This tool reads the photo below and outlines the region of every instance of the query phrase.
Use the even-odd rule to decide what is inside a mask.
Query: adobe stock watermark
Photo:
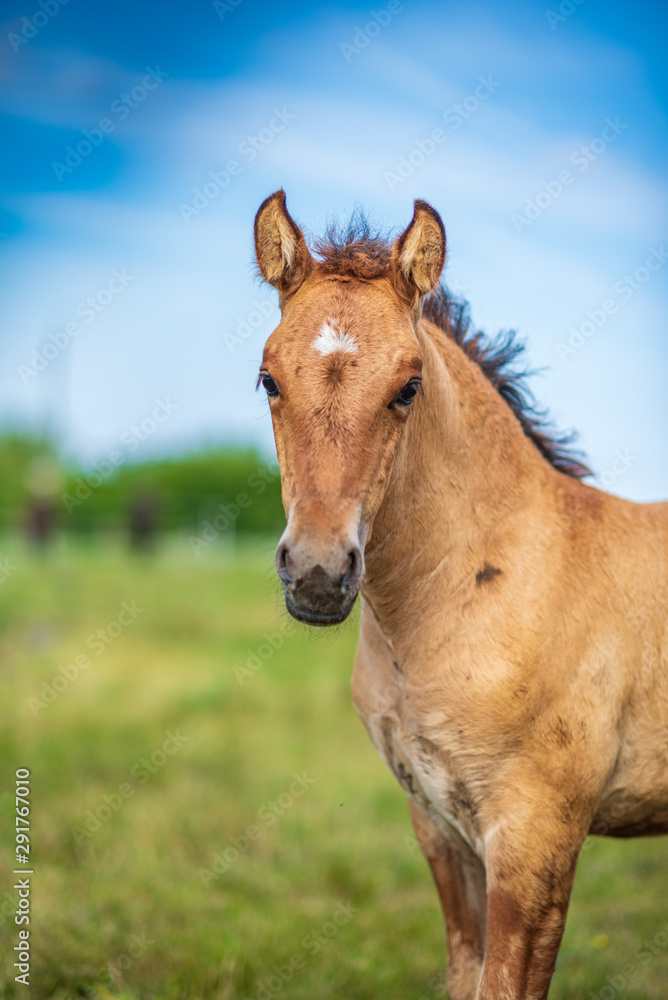
[[[135,795],[136,787],[146,784],[152,775],[165,765],[168,759],[179,751],[183,745],[192,738],[188,736],[183,736],[178,729],[176,733],[169,731],[165,731],[165,739],[159,748],[130,767],[129,773],[134,782],[124,782],[118,786],[118,790],[103,794],[101,803],[93,810],[87,810],[82,825],[71,826],[71,832],[77,845],[93,836],[123,805],[126,801]]]
[[[300,941],[301,951],[294,952],[283,964],[275,964],[268,974],[258,981],[253,998],[245,997],[244,1000],[270,1000],[280,992],[292,980],[296,973],[304,969],[308,959],[329,948],[333,939],[337,936],[341,928],[348,924],[359,911],[349,900],[345,903],[339,901],[330,919],[308,933]]]
[[[642,943],[634,952],[633,956],[639,964],[631,962],[626,964],[619,972],[612,976],[606,975],[607,985],[596,993],[591,992],[587,1000],[614,1000],[620,992],[624,990],[638,978],[642,968],[648,966],[657,955],[665,952],[668,945],[668,923],[650,939],[645,938]]]
[[[369,11],[370,19],[361,27],[356,24],[352,42],[340,42],[339,47],[346,62],[350,64],[354,56],[359,54],[368,47],[374,38],[378,37],[382,30],[387,27],[396,16],[404,11],[404,4],[399,0],[390,0],[387,5],[377,10]]]
[[[230,353],[234,353],[237,347],[242,344],[252,336],[258,328],[262,326],[264,321],[274,314],[277,320],[280,314],[277,301],[266,299],[259,299],[252,303],[254,307],[245,318],[237,317],[237,325],[234,333],[224,333],[223,338],[225,345]]]
[[[192,218],[196,217],[229,186],[233,178],[240,175],[245,165],[252,163],[260,154],[266,150],[297,116],[285,107],[274,107],[272,115],[267,124],[256,133],[246,136],[237,147],[237,153],[240,159],[230,159],[223,169],[209,172],[207,181],[199,188],[192,188],[193,196],[189,202],[181,202],[177,208],[185,223],[189,224]]]
[[[123,121],[146,100],[150,92],[156,89],[165,78],[169,76],[169,72],[161,71],[159,65],[154,68],[148,66],[140,84],[135,85],[128,93],[123,93],[111,103],[108,114],[99,119],[97,126],[81,129],[82,137],[75,145],[68,144],[64,152],[63,161],[55,160],[51,162],[51,167],[58,181],[62,183],[63,179],[68,176],[101,145],[105,137],[115,131],[118,123]]]
[[[212,6],[220,21],[224,20],[226,15],[234,12],[245,0],[213,0]]]
[[[89,473],[77,479],[72,493],[61,493],[61,499],[69,515],[92,495],[93,491],[103,484],[125,460],[128,454],[135,452],[141,444],[156,432],[180,407],[168,397],[164,399],[157,398],[151,412],[137,424],[131,426],[121,435],[119,448],[112,449],[105,458],[99,461]]]
[[[4,926],[5,923],[8,919],[13,926],[14,923],[14,919],[16,915],[16,898],[5,890],[0,905],[0,928]]]
[[[78,319],[69,321],[60,329],[47,335],[47,342],[42,345],[40,350],[33,348],[31,361],[17,366],[17,372],[23,384],[28,385],[31,379],[37,377],[63,351],[81,334],[85,326],[90,325],[124,290],[134,279],[133,275],[129,274],[124,267],[121,271],[112,270],[110,279],[101,289],[82,300],[75,308],[75,313]]]
[[[53,19],[63,6],[69,4],[70,0],[38,0],[37,5],[38,9],[30,17],[24,16],[21,20],[20,32],[8,32],[7,38],[14,52],[18,53],[22,47],[34,38]]]
[[[428,987],[431,992],[431,997],[426,995],[421,996],[418,1000],[433,1000],[433,997],[448,999],[449,994],[447,984],[447,975],[444,973],[433,977],[428,982]]]
[[[477,85],[462,101],[453,103],[442,115],[446,128],[439,127],[434,129],[423,139],[416,140],[412,148],[407,154],[400,156],[393,170],[384,172],[384,179],[392,193],[412,175],[448,140],[449,132],[456,132],[467,119],[471,117],[489,97],[501,87],[501,82],[494,79],[489,73],[486,77],[479,76]]]
[[[626,273],[612,285],[615,296],[607,297],[598,307],[586,311],[584,320],[578,325],[572,325],[569,329],[568,341],[558,341],[555,346],[558,357],[563,361],[577,353],[587,341],[592,339],[598,331],[602,329],[611,317],[639,291],[646,286],[654,274],[663,267],[668,259],[668,253],[661,244],[659,247],[650,247],[646,259],[630,273]]]
[[[306,772],[299,774],[292,774],[293,780],[288,789],[280,794],[277,798],[264,804],[257,812],[257,822],[248,825],[239,837],[228,837],[228,846],[212,855],[210,868],[198,868],[198,875],[203,885],[207,888],[222,875],[248,851],[252,843],[260,839],[293,805],[317,780],[308,776]]]
[[[554,32],[558,25],[565,22],[586,0],[562,0],[556,10],[548,8],[544,12],[549,25]]]
[[[419,842],[415,836],[411,835],[406,835],[403,839],[404,845],[408,852],[411,857],[420,852],[421,848]]]
[[[245,665],[234,664],[235,677],[241,687],[248,678],[253,676],[268,660],[272,658],[275,652],[282,647],[287,636],[294,632],[297,626],[296,620],[291,617],[286,617],[282,622],[279,631],[269,633],[265,631],[262,636],[263,642],[258,645],[255,650],[247,648]]]
[[[111,985],[118,989],[122,989],[125,985],[123,981],[123,974],[133,965],[136,960],[146,953],[155,942],[148,939],[146,933],[140,935],[134,934],[130,937],[125,951],[118,955],[97,971],[97,978],[107,985]]]
[[[578,170],[576,174],[569,168],[561,169],[555,178],[543,182],[539,191],[531,198],[526,199],[523,213],[512,213],[510,219],[518,233],[530,226],[569,188],[573,185],[578,175],[586,171],[619,137],[630,126],[617,116],[613,119],[606,117],[601,134],[572,152],[568,162]]]
[[[76,681],[83,671],[91,667],[92,659],[88,653],[81,652],[74,656],[71,662],[62,666],[50,682],[43,681],[39,698],[31,697],[27,699],[27,703],[35,717],[59,698],[62,693]],[[131,626],[145,609],[137,606],[136,600],[121,603],[121,609],[117,617],[88,636],[86,640],[86,647],[97,657],[103,655],[122,633]]]
[[[614,457],[609,467],[600,473],[594,476],[594,480],[597,486],[607,489],[611,488],[638,460],[628,449],[624,450],[619,449],[615,453]]]
[[[228,504],[220,503],[217,507],[217,513],[203,522],[198,536],[190,536],[189,541],[194,553],[198,556],[214,542],[223,533],[235,524],[242,511],[252,506],[253,498],[249,493],[242,491],[236,495],[234,502]],[[248,487],[253,490],[254,495],[258,496],[265,492],[269,483],[273,482],[280,473],[279,468],[259,467],[249,477],[247,481]]]
[[[9,558],[3,556],[0,560],[0,585],[4,583],[17,571],[18,567],[10,562]]]

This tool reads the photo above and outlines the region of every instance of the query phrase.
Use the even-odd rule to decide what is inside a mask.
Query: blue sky
[[[312,234],[361,203],[383,228],[402,229],[410,218],[414,197],[427,198],[445,218],[449,250],[446,277],[451,287],[469,298],[475,322],[489,330],[516,327],[529,344],[530,362],[546,371],[532,381],[535,392],[563,428],[576,428],[601,485],[639,500],[668,496],[668,329],[666,41],[668,10],[659,2],[620,3],[416,2],[269,5],[255,0],[91,4],[4,0],[0,30],[0,114],[3,150],[0,201],[0,418],[52,426],[72,453],[91,464],[120,448],[133,426],[149,427],[158,400],[169,400],[168,417],[147,431],[134,459],[213,441],[255,442],[270,454],[272,436],[265,401],[252,390],[264,340],[277,321],[275,295],[253,277],[251,227],[262,198],[282,184],[293,215]]]

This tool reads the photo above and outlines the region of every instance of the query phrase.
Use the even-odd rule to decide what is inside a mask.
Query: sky
[[[666,169],[668,162],[666,37],[668,9],[664,3],[575,2],[402,2],[276,5],[253,0],[87,4],[80,0],[4,0],[0,7],[0,423],[50,429],[70,455],[92,467],[114,451],[134,460],[222,442],[254,444],[269,456],[273,448],[266,400],[253,390],[264,341],[279,319],[275,291],[257,282],[252,253],[252,221],[261,200],[283,185],[291,213],[310,235],[362,205],[381,229],[398,233],[408,224],[415,197],[428,199],[443,216],[449,244],[445,278],[451,289],[469,299],[474,323],[491,333],[513,327],[527,343],[534,393],[563,430],[575,429],[599,485],[638,501],[668,497],[668,253]]]

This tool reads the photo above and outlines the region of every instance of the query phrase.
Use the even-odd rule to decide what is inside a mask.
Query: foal
[[[531,418],[499,355],[491,353],[437,288],[445,257],[445,234],[439,214],[425,202],[417,200],[412,222],[393,246],[364,233],[319,243],[313,258],[279,191],[262,203],[255,220],[256,255],[261,274],[279,290],[282,318],[265,347],[259,379],[269,398],[288,522],[275,559],[290,614],[313,626],[343,622],[361,590],[361,631],[352,685],[354,702],[374,744],[409,796],[412,821],[436,883],[447,927],[451,1000],[546,1000],[562,935],[578,856],[587,833],[625,837],[668,832],[668,504],[636,505],[581,483],[585,470]]]

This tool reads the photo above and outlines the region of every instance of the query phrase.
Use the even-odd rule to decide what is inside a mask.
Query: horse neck
[[[516,529],[535,520],[530,509],[544,502],[548,480],[556,474],[525,435],[515,415],[474,362],[448,337],[431,324],[421,320],[417,330],[423,353],[424,394],[417,402],[399,446],[384,499],[374,521],[366,548],[366,577],[362,592],[388,635],[402,630],[428,611],[437,593],[445,598],[478,571],[493,573],[495,553],[507,550],[522,533]]]

